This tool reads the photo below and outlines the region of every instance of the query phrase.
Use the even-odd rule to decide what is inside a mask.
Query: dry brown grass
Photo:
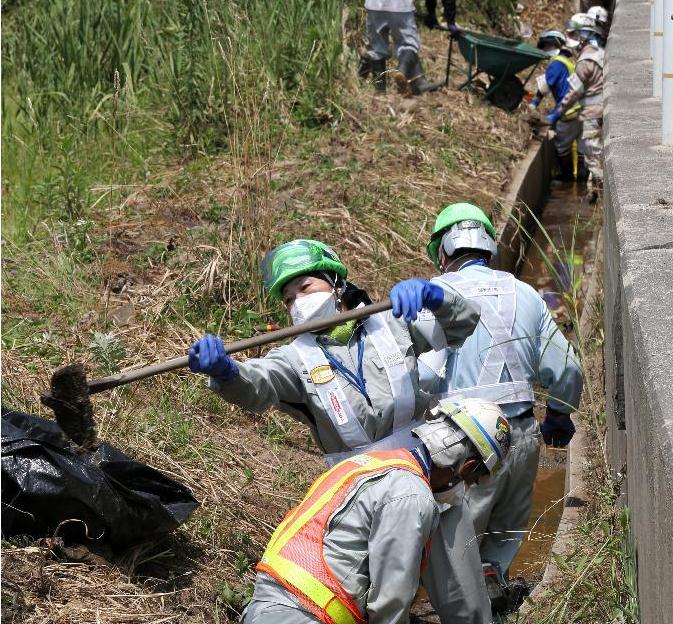
[[[263,297],[256,278],[257,261],[268,247],[295,236],[322,238],[337,248],[357,282],[382,297],[395,279],[434,273],[423,249],[435,214],[447,203],[466,198],[495,211],[515,162],[524,152],[531,132],[521,119],[486,105],[477,95],[452,89],[409,101],[392,94],[380,98],[354,79],[348,85],[350,105],[322,131],[305,131],[288,124],[282,142],[270,146],[263,141],[272,129],[259,128],[242,136],[229,155],[195,164],[177,164],[145,185],[128,189],[122,204],[108,205],[106,189],[98,189],[101,200],[91,211],[77,250],[74,230],[45,224],[24,249],[5,247],[3,291],[4,348],[2,366],[4,400],[16,408],[48,416],[37,399],[55,365],[80,359],[94,371],[103,372],[90,345],[96,332],[110,333],[125,350],[116,362],[122,369],[183,353],[190,341],[208,329],[230,337],[249,334],[260,321],[284,318]],[[95,406],[101,436],[134,457],[159,468],[192,488],[202,507],[174,536],[115,556],[114,566],[58,560],[48,546],[3,545],[3,621],[20,623],[225,622],[234,617],[268,536],[284,512],[297,501],[322,464],[305,428],[276,411],[257,417],[226,405],[204,388],[203,380],[181,372],[96,397]],[[427,74],[436,78],[443,73],[446,41],[440,33],[423,31]]]

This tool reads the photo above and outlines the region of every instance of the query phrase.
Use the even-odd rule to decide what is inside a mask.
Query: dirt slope
[[[351,95],[349,106],[317,130],[288,126],[281,142],[263,144],[264,128],[230,156],[173,164],[159,177],[135,189],[120,206],[101,202],[78,224],[40,226],[31,242],[19,249],[6,243],[3,256],[3,402],[9,406],[50,417],[37,400],[54,367],[79,358],[98,374],[184,353],[188,343],[207,330],[231,337],[250,335],[258,325],[287,319],[262,297],[254,278],[255,262],[269,246],[296,236],[321,238],[334,245],[352,271],[351,277],[375,297],[383,296],[395,279],[434,273],[423,251],[434,216],[446,203],[467,198],[495,212],[514,163],[524,152],[531,133],[521,117],[492,108],[474,94],[450,88],[414,101],[393,94],[375,97],[369,85],[358,83],[354,75],[344,87]],[[48,543],[3,547],[3,622],[225,622],[236,615],[254,580],[254,566],[273,527],[288,508],[297,501],[322,464],[305,428],[276,411],[258,417],[224,404],[205,388],[204,380],[182,372],[97,397],[95,407],[101,436],[132,456],[161,469],[192,488],[202,508],[172,537],[116,556],[114,563],[65,561],[52,555]],[[443,72],[446,41],[440,32],[422,32],[428,74],[435,77]],[[537,2],[533,11],[541,10],[557,4]]]

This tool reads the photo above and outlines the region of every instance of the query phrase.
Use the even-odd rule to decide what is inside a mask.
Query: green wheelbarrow
[[[494,105],[509,111],[515,110],[522,100],[525,92],[524,87],[540,63],[551,58],[547,53],[523,42],[469,31],[462,31],[456,35],[450,36],[445,83],[448,87],[449,74],[452,63],[453,45],[456,40],[461,54],[467,62],[467,69],[462,70],[468,79],[460,85],[459,90],[469,86],[481,73],[489,76],[489,84],[485,95]],[[520,72],[532,66],[531,70],[522,82],[516,75]]]

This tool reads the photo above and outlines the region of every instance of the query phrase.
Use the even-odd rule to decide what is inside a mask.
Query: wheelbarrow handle
[[[389,310],[393,307],[390,299],[360,307],[323,319],[307,322],[297,326],[292,326],[225,344],[226,353],[232,354],[297,336],[306,333],[315,332],[334,327],[349,321],[362,319],[378,313]],[[188,357],[184,356],[160,362],[144,367],[89,381],[88,385],[89,395],[94,394],[136,381],[167,372],[186,367],[188,363]]]

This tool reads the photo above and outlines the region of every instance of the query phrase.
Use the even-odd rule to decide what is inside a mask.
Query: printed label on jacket
[[[339,425],[343,425],[348,422],[348,418],[344,412],[335,392],[330,392],[329,397],[333,407],[336,420]]]

